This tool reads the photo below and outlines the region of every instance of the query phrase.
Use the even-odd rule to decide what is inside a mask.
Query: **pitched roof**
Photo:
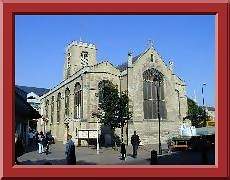
[[[122,64],[117,66],[116,68],[117,68],[121,71],[125,70],[128,66],[128,63],[126,62]],[[133,63],[144,53],[140,53],[140,54],[132,58],[132,63]]]
[[[41,88],[34,87],[20,86],[16,85],[17,88],[21,90],[21,92],[25,92],[27,94],[31,92],[33,92],[39,96],[41,96],[49,91],[49,89]]]
[[[29,119],[37,119],[41,117],[41,116],[38,111],[35,110],[24,98],[21,94],[21,90],[17,87],[15,87],[15,113],[16,117],[18,116],[22,118],[20,119],[16,119],[16,121],[27,121]]]

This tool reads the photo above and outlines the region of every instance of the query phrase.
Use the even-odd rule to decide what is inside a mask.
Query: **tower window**
[[[153,62],[153,55],[152,53],[150,58],[151,62]]]
[[[71,70],[70,59],[70,53],[68,53],[67,62],[67,78],[70,77],[70,70],[71,72],[70,68]]]
[[[81,63],[83,66],[87,66],[88,64],[88,52],[86,51],[82,51],[81,54]]]

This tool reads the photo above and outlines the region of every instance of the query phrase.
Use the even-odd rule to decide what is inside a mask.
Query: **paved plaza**
[[[158,149],[158,145],[147,145],[145,146],[140,146],[138,150],[138,154],[137,158],[132,158],[132,146],[127,146],[127,157],[125,161],[120,159],[120,154],[119,150],[120,149],[116,150],[110,147],[106,148],[102,147],[99,154],[97,154],[95,147],[76,147],[76,153],[77,165],[123,165],[121,164],[128,165],[150,165],[151,150],[155,149],[156,150]],[[65,146],[60,142],[55,143],[50,146],[50,152],[48,155],[44,154],[40,154],[36,151],[32,151],[24,154],[17,159],[21,164],[32,165],[42,165],[48,162],[54,165],[62,165],[66,164],[65,155]],[[168,155],[165,150],[164,155],[158,156],[158,164],[162,165],[167,164],[193,164],[198,165],[202,164],[202,158],[200,152],[175,152]],[[208,154],[209,164],[214,164],[214,151],[210,151]]]

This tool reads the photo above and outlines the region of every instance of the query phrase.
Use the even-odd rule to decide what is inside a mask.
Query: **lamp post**
[[[206,86],[206,83],[203,83],[202,86],[202,102],[204,113],[204,122],[203,126],[207,125],[206,124],[206,114],[205,105],[204,92],[204,86]]]
[[[132,51],[130,50],[128,54],[127,70],[127,95],[129,99],[129,69],[133,67],[132,64],[133,60],[132,55]],[[127,141],[126,145],[128,146],[129,142],[129,136],[128,138],[129,134],[128,135],[129,128],[128,130],[129,126],[129,119],[127,119],[126,131]],[[128,110],[129,108],[129,102],[128,104]]]
[[[160,97],[159,92],[160,85],[162,78],[161,74],[158,72],[156,72],[155,75],[155,79],[158,83],[157,88],[157,108],[158,122],[158,126],[159,130],[158,128],[159,134],[159,152],[160,156],[162,154],[161,139],[161,132],[160,134],[161,129],[161,125],[160,121],[161,123],[160,110],[160,103],[159,105],[160,101]]]
[[[98,155],[99,153],[99,118],[98,117],[100,113],[100,109],[99,106],[97,112],[92,112],[92,118],[96,117],[96,123],[97,129],[96,142],[97,140],[96,149]]]
[[[98,139],[99,134],[99,130],[98,117],[97,120],[97,137],[96,135],[97,139],[97,154],[99,154],[99,137]]]
[[[67,141],[67,139],[69,131],[69,117],[67,117],[64,122],[65,126],[65,132],[64,137],[65,135],[64,139],[66,140],[63,141],[64,145]]]
[[[204,93],[204,86],[206,86],[206,83],[203,83],[202,86],[202,102],[203,108],[205,106]]]
[[[42,117],[43,121],[44,129],[44,134],[46,131],[46,127],[45,127],[48,121],[49,120],[45,117]]]

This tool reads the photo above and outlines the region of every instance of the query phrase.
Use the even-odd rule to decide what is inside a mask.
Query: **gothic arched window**
[[[68,117],[69,115],[69,102],[70,90],[67,88],[65,91],[65,116]]]
[[[60,116],[61,102],[61,93],[59,92],[57,96],[57,122],[60,122]]]
[[[51,123],[53,123],[53,119],[54,109],[54,96],[52,96],[51,101]]]
[[[109,85],[113,83],[107,80],[103,80],[99,82],[98,87],[99,93],[98,91],[99,100],[99,104],[102,103],[103,97],[103,93],[104,95],[103,90],[104,87]]]
[[[158,117],[158,106],[157,102],[159,99],[159,107],[160,117],[164,119],[166,119],[167,115],[165,103],[164,91],[164,87],[163,76],[161,73],[154,69],[148,69],[150,70],[146,70],[143,74],[143,95],[144,101],[143,105],[144,113],[144,119],[157,119]],[[159,96],[156,95],[158,94]]]
[[[81,111],[82,101],[82,92],[80,83],[76,83],[74,93],[74,118],[76,118],[77,119],[82,117],[82,111],[81,113],[82,109]]]
[[[48,118],[49,114],[49,100],[46,100],[45,109],[45,113],[46,111],[45,117]]]

